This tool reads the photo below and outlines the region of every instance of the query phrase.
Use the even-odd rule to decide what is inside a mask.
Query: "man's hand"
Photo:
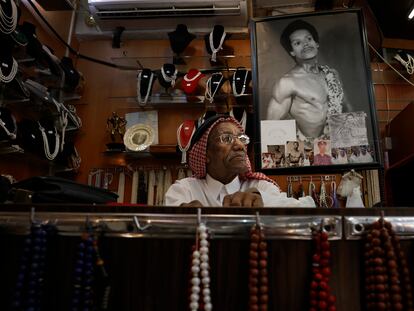
[[[203,206],[200,201],[196,200],[194,200],[188,203],[184,203],[180,204],[180,207],[203,207]]]
[[[257,189],[250,189],[244,192],[240,191],[230,195],[226,195],[223,200],[223,207],[231,207],[235,206],[250,207],[263,207],[263,201],[261,196]]]

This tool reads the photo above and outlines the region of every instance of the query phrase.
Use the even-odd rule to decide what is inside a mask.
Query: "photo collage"
[[[262,121],[261,127],[262,133],[262,148],[261,159],[262,169],[268,169],[294,167],[315,166],[338,165],[374,162],[374,148],[368,143],[367,130],[365,124],[365,112],[353,112],[333,115],[328,118],[326,134],[322,135],[317,138],[305,137],[307,138],[300,137],[297,132],[294,120]]]

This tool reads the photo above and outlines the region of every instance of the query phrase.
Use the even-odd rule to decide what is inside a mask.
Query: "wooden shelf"
[[[211,104],[205,101],[205,96],[200,95],[198,96],[188,96],[182,95],[178,96],[174,95],[170,96],[166,95],[154,95],[149,98],[148,102],[144,105],[140,105],[137,100],[135,96],[113,96],[108,98],[111,100],[119,100],[126,101],[126,103],[134,105],[133,108],[147,109],[170,108],[192,108],[199,107],[197,108],[210,107],[215,107],[214,102]],[[223,100],[230,97],[233,98],[241,98],[252,97],[252,94],[246,94],[236,97],[232,94],[219,94],[215,96],[215,100]],[[246,105],[236,105],[241,107],[248,106]]]
[[[150,145],[149,150],[143,151],[130,151],[110,150],[104,151],[104,154],[110,156],[123,156],[127,158],[131,158],[134,159],[139,158],[162,157],[178,157],[180,156],[176,149],[176,145]]]

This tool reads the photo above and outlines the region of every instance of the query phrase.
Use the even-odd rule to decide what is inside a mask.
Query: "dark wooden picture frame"
[[[351,168],[362,169],[380,168],[382,164],[378,134],[378,127],[373,86],[371,75],[366,31],[362,11],[358,9],[351,9],[276,16],[251,20],[250,24],[254,94],[255,128],[254,144],[256,169],[261,170],[268,174],[279,174],[292,171],[305,173],[343,171]],[[285,155],[272,153],[278,145],[284,145]],[[300,142],[293,145],[292,140]],[[333,149],[327,149],[331,144]]]

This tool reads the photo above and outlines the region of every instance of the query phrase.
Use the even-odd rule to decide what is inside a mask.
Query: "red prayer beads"
[[[407,263],[404,252],[401,249],[398,237],[394,233],[391,223],[381,220],[374,222],[365,235],[365,248],[364,255],[365,275],[366,309],[378,311],[385,310],[395,310],[414,311],[412,296],[412,291]]]
[[[267,249],[267,243],[263,232],[259,226],[256,225],[251,228],[250,236],[249,267],[249,311],[268,311],[268,302],[269,298],[268,293],[268,284],[267,261],[268,256]]]
[[[315,251],[312,257],[312,280],[310,286],[310,311],[324,310],[329,311],[335,311],[336,309],[335,303],[337,298],[332,294],[329,285],[329,278],[331,274],[330,263],[330,259],[331,255],[330,250],[330,244],[328,240],[328,234],[320,229],[313,232],[313,238],[315,249]]]

